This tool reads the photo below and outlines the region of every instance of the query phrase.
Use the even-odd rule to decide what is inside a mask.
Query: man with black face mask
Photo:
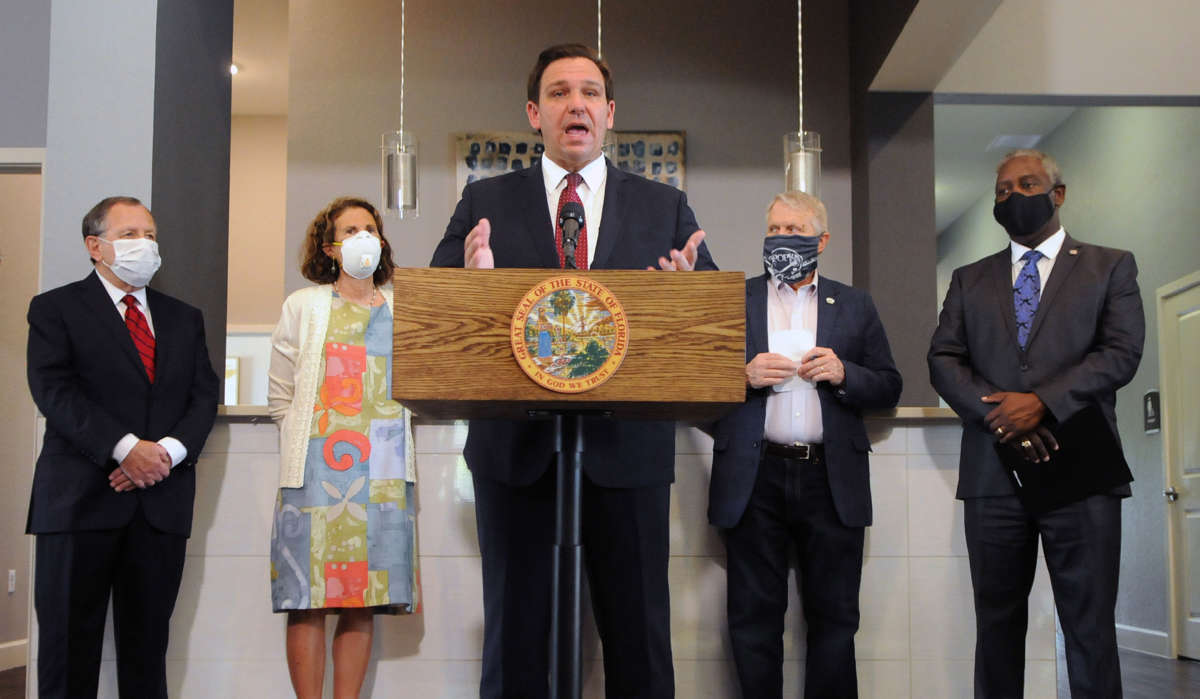
[[[723,531],[728,557],[727,609],[734,657],[743,696],[764,699],[781,697],[784,617],[788,601],[789,558],[793,550],[798,554],[800,591],[808,630],[804,697],[848,698],[858,696],[853,638],[859,623],[858,595],[862,569],[865,527],[871,524],[867,437],[861,411],[895,407],[903,385],[870,295],[817,274],[817,259],[829,240],[825,204],[801,191],[778,194],[767,209],[767,230],[763,248],[765,274],[746,280],[746,402],[713,426],[714,446],[708,520]]]
[[[963,420],[958,497],[964,500],[965,530],[973,583],[976,616],[975,697],[1021,697],[1023,688],[1027,601],[1034,577],[1040,536],[1065,638],[1071,693],[1074,698],[1122,696],[1114,619],[1120,554],[1121,499],[1132,492],[1126,482],[1045,511],[1027,510],[1016,495],[995,444],[1009,445],[1030,463],[1045,463],[1060,449],[1054,431],[1071,418],[1096,413],[1099,432],[1107,428],[1116,436],[1115,391],[1132,379],[1139,363],[1144,339],[1144,318],[1134,258],[1129,252],[1080,243],[1068,235],[1058,220],[1066,191],[1056,162],[1040,151],[1018,150],[1003,158],[997,170],[994,216],[1011,238],[1004,250],[954,271],[928,355],[933,386]],[[1066,468],[1071,458],[1065,448],[1051,468]]]

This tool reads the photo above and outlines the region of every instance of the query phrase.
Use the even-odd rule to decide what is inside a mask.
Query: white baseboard
[[[1168,636],[1166,632],[1120,624],[1116,625],[1117,643],[1118,647],[1162,657],[1170,657],[1170,645]]]
[[[21,639],[4,643],[0,643],[0,671],[25,666],[27,663],[28,639]]]

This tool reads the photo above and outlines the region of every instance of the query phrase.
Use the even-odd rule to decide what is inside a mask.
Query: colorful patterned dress
[[[271,582],[273,609],[278,612],[302,609],[376,607],[383,613],[408,613],[419,609],[419,578],[417,560],[414,492],[415,472],[412,464],[410,438],[402,406],[390,398],[392,342],[392,317],[386,304],[369,308],[343,300],[334,293],[323,353],[322,379],[316,399],[302,488],[279,488],[271,537]]]

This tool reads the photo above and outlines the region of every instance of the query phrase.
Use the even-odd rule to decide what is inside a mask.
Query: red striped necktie
[[[563,249],[563,233],[560,223],[563,208],[567,202],[574,202],[583,205],[576,187],[582,182],[582,176],[578,173],[569,173],[566,177],[567,183],[560,195],[555,220],[555,239],[560,267],[565,268],[565,257]],[[583,270],[588,269],[588,243],[586,222],[580,229],[575,254],[576,269]]]
[[[127,295],[122,299],[126,306],[125,323],[144,366],[150,382],[153,383],[155,378],[155,339],[149,328],[145,315],[138,307],[138,300],[132,295]]]

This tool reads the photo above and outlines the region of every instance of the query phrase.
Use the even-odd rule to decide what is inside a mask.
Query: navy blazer
[[[869,293],[818,275],[817,294],[818,311],[816,345],[833,349],[845,367],[845,381],[838,389],[825,382],[817,384],[824,437],[824,448],[832,497],[840,520],[848,527],[870,526],[872,519],[868,456],[870,444],[862,416],[862,410],[893,408],[899,400],[903,380],[895,366],[884,329]],[[708,514],[710,523],[727,529],[739,523],[752,493],[764,447],[766,403],[771,387],[756,389],[747,387],[746,402],[713,426],[714,448]],[[746,280],[746,362],[768,350],[767,274]]]
[[[208,355],[202,316],[198,309],[151,289],[146,290],[156,340],[155,383],[150,383],[128,330],[95,271],[86,278],[34,296],[29,306],[28,377],[32,397],[46,420],[44,443],[36,464],[26,531],[35,534],[120,528],[131,520],[140,503],[148,522],[161,531],[185,536],[190,534],[195,486],[195,464],[215,420],[219,384]],[[110,456],[117,442],[129,432],[151,442],[171,435],[187,448],[187,457],[163,481],[147,488],[117,494],[109,485],[108,476],[118,465]]]
[[[432,267],[463,267],[465,237],[481,218],[488,218],[492,229],[490,241],[496,268],[558,268],[558,259],[540,162],[533,167],[468,184],[431,261]],[[618,170],[609,161],[598,243],[591,267],[595,269],[645,269],[673,249],[681,249],[699,227],[683,191]],[[624,488],[671,483],[674,477],[674,423],[670,421],[623,421],[590,417],[584,421],[584,471],[593,482],[606,487]],[[464,453],[468,467],[478,475],[516,486],[532,483],[548,468],[554,451],[553,431],[547,421],[471,420]],[[717,270],[705,244],[700,244],[696,270]]]
[[[1024,351],[1017,345],[1010,247],[954,271],[927,357],[933,386],[963,420],[957,498],[1013,494],[1013,490],[993,445],[995,440],[983,419],[996,405],[981,402],[980,397],[999,391],[1035,392],[1047,407],[1050,421],[1063,421],[1088,405],[1098,405],[1116,436],[1115,391],[1133,378],[1142,355],[1145,327],[1135,259],[1130,252],[1081,243],[1067,235],[1042,293]],[[1128,485],[1113,492],[1128,495]]]

